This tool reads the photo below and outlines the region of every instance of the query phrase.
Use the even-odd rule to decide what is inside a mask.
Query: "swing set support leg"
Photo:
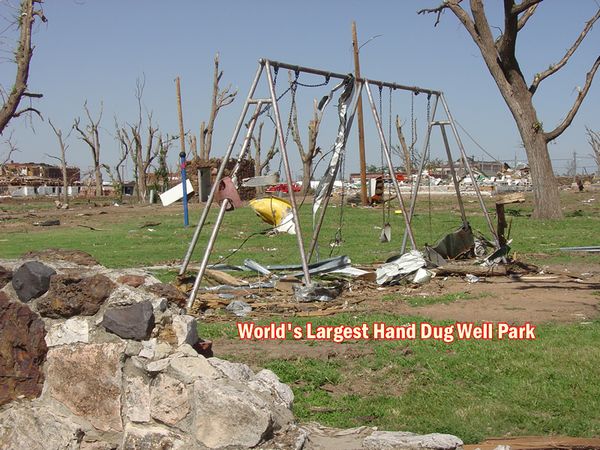
[[[206,246],[199,270],[196,276],[194,284],[186,305],[189,313],[192,307],[200,286],[201,281],[208,265],[208,262],[218,235],[219,230],[224,218],[225,213],[229,205],[229,199],[224,199],[221,204],[220,209],[215,222],[210,236]],[[252,134],[257,120],[258,114],[262,108],[263,102],[258,100],[255,113],[252,117],[240,152],[237,160],[232,172],[232,183],[237,186],[237,173],[249,147]],[[214,184],[213,189],[218,188],[221,180],[219,178]]]
[[[301,259],[305,285],[310,285],[311,282],[301,229],[299,218],[297,205],[292,185],[292,177],[287,152],[285,140],[285,135],[283,131],[275,89],[271,72],[271,65],[268,59],[265,63],[265,68],[268,85],[271,98],[272,104],[280,146],[288,188],[293,215],[293,219],[296,231],[296,235]]]
[[[219,185],[224,173],[227,162],[231,155],[241,129],[250,104],[250,101],[257,87],[264,66],[260,63],[250,89],[241,114],[228,147],[217,173],[215,182],[212,187],[200,219],[197,225],[183,262],[179,271],[179,275],[183,275],[187,269],[199,237],[207,218]]]

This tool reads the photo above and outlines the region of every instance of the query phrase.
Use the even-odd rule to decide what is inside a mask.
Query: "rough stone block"
[[[125,343],[106,343],[104,344],[78,344],[70,346],[55,347],[49,350],[47,366],[47,380],[46,384],[49,395],[66,406],[74,414],[82,417],[89,421],[96,429],[104,431],[122,431],[121,410],[122,359],[125,348]]]
[[[115,334],[124,339],[145,340],[149,338],[155,323],[153,310],[151,302],[147,301],[143,301],[129,306],[119,308],[115,307],[108,308],[104,314],[102,325],[106,330]]]
[[[24,302],[28,302],[32,299],[37,298],[46,293],[50,285],[50,277],[56,274],[55,270],[37,261],[29,261],[20,266],[14,273],[12,279],[12,285],[19,299]]]
[[[0,406],[21,397],[34,398],[41,394],[44,381],[44,375],[41,367],[45,359],[47,348],[45,341],[45,330],[43,320],[25,304],[18,302],[11,302],[4,292],[0,292],[0,372],[3,376],[0,380]]]
[[[150,411],[153,418],[165,424],[173,426],[185,418],[190,413],[190,406],[187,389],[183,383],[173,377],[163,374],[159,374],[151,385],[150,394]]]

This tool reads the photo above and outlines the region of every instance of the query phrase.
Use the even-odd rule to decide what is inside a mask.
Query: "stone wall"
[[[213,357],[198,335],[198,323],[182,309],[186,296],[141,270],[111,270],[90,262],[89,257],[71,252],[52,251],[28,255],[28,260],[0,261],[0,448],[16,450],[200,449],[243,448],[317,449],[336,448],[457,448],[463,443],[454,436],[380,432],[366,427],[341,431],[315,426],[301,426],[295,423],[291,409],[294,397],[291,389],[268,370],[253,372],[248,366]]]

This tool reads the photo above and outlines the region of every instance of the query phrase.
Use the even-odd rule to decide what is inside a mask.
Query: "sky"
[[[145,76],[144,109],[151,112],[162,133],[178,134],[175,77],[181,77],[185,129],[197,134],[200,122],[209,118],[214,56],[218,51],[223,73],[222,84],[238,90],[236,102],[221,111],[216,123],[212,157],[222,155],[227,147],[261,57],[345,74],[353,71],[351,21],[357,22],[362,75],[366,77],[443,91],[455,120],[495,159],[511,162],[526,160],[515,123],[467,30],[447,11],[436,28],[434,15],[416,15],[416,10],[439,5],[437,0],[370,1],[346,0],[259,0],[255,1],[223,0],[216,2],[193,0],[45,0],[44,10],[48,23],[36,25],[33,38],[35,49],[29,80],[30,90],[45,95],[33,104],[45,118],[15,119],[3,133],[0,157],[8,151],[4,140],[10,135],[20,151],[13,154],[14,161],[56,163],[49,155],[59,155],[58,143],[48,123],[48,118],[67,134],[77,116],[85,122],[84,101],[95,115],[103,104],[101,128],[101,160],[113,166],[119,155],[114,124],[136,121],[135,79]],[[560,59],[598,8],[596,0],[545,0],[519,36],[517,55],[527,80]],[[564,69],[542,83],[534,98],[539,117],[547,131],[555,127],[568,112],[600,48],[600,29],[597,24]],[[584,128],[600,129],[600,80],[596,80],[571,127],[549,147],[556,173],[563,173],[577,152],[579,170],[596,171]],[[387,137],[390,117],[401,116],[409,141],[411,115],[416,121],[416,148],[422,150],[428,98],[395,91],[391,96],[386,89],[382,93],[382,119]],[[333,82],[324,88],[299,88],[297,98],[300,126],[306,146],[307,124],[314,103],[333,86]],[[92,155],[85,144],[73,132],[68,139],[67,162],[86,171],[92,166]],[[381,151],[369,108],[365,108],[367,164],[381,165]],[[6,90],[14,77],[14,65],[9,62],[13,35],[8,30],[0,41],[3,58],[0,62],[0,81]],[[321,126],[319,145],[326,150],[332,146],[337,125],[333,106],[329,106]],[[348,143],[346,172],[359,170],[356,129]],[[487,1],[490,25],[503,26],[500,1]],[[486,160],[491,159],[459,128],[467,154]],[[289,139],[288,146],[295,178],[302,172],[296,149]],[[0,9],[5,19],[17,0],[0,0]],[[442,157],[439,136],[432,138],[432,157]],[[284,127],[289,113],[289,98],[284,98],[280,107]],[[279,74],[277,93],[283,92],[287,86],[287,73]],[[174,168],[179,150],[178,144],[172,148],[168,163]],[[301,75],[300,82],[321,83],[323,78]],[[272,124],[265,120],[265,142],[272,133]],[[266,96],[266,79],[262,79],[259,92]],[[397,145],[397,137],[392,133],[392,144]],[[376,104],[379,93],[373,89]]]

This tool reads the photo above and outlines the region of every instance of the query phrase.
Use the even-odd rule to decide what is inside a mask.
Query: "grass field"
[[[490,436],[559,434],[588,437],[600,436],[600,321],[596,319],[582,323],[560,324],[538,324],[538,338],[534,341],[457,341],[451,344],[434,341],[356,342],[336,344],[329,356],[321,343],[305,342],[297,356],[293,349],[269,352],[262,342],[251,343],[257,351],[250,357],[236,351],[224,354],[217,349],[219,356],[271,369],[293,388],[296,397],[294,411],[301,420],[317,420],[324,424],[342,427],[369,425],[391,430],[452,433],[471,443]],[[0,210],[5,217],[0,222],[0,258],[16,258],[27,251],[55,247],[85,250],[109,267],[138,267],[181,261],[200,213],[200,205],[191,205],[191,227],[183,228],[180,208],[139,207],[122,213],[127,207],[90,208],[88,204],[75,204],[58,227],[32,227],[30,222],[59,214],[45,205],[0,203]],[[559,263],[597,271],[600,256],[563,253],[558,247],[600,245],[600,200],[584,203],[596,193],[576,194],[563,192],[565,219],[553,222],[534,221],[529,218],[531,203],[508,206],[513,251],[525,261],[541,264]],[[250,257],[264,264],[299,262],[295,237],[287,235],[269,237],[259,233],[268,228],[246,207],[227,214],[211,262],[233,253],[227,262],[238,264]],[[348,254],[355,264],[378,263],[399,251],[403,226],[401,216],[392,214],[393,243],[381,244],[378,239],[382,222],[382,209],[343,208],[342,246],[333,248],[333,254]],[[425,196],[420,200],[413,224],[418,244],[432,243],[460,225],[460,215],[453,197],[434,197],[430,203]],[[430,318],[367,313],[345,314],[312,320],[314,324],[349,325],[379,321],[401,324]],[[445,305],[457,301],[476,302],[483,294],[444,294],[436,296],[383,297],[386,302],[404,301],[411,307]],[[235,320],[224,314],[217,320],[200,324],[201,336],[237,346]],[[330,208],[320,242],[322,256],[329,256],[329,244],[340,221],[340,208]],[[488,236],[483,215],[473,198],[465,199],[472,227]],[[305,204],[301,213],[303,229],[310,230],[310,207]],[[206,243],[208,232],[203,232],[194,258],[197,262]],[[170,279],[174,272],[159,271],[161,278]],[[307,319],[287,318],[296,324],[304,325]],[[492,284],[484,295],[494,297]],[[208,219],[211,225],[215,216],[213,211]],[[492,203],[488,200],[488,210],[493,211]],[[95,227],[97,232],[79,225]],[[27,215],[32,210],[35,218]]]

